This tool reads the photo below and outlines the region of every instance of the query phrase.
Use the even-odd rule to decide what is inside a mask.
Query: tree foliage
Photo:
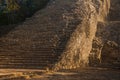
[[[29,17],[36,11],[44,7],[49,0],[0,0],[0,24],[10,24],[22,21],[27,17]],[[14,20],[18,19],[17,20],[17,21]]]

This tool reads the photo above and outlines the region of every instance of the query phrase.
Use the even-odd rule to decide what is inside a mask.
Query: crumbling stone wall
[[[119,57],[120,53],[120,28],[119,24],[120,26],[119,9],[120,11],[119,7],[120,5],[119,0],[111,0],[111,5],[109,13],[110,12],[109,14],[108,14],[106,22],[100,22],[98,23],[96,36],[93,41],[93,44],[90,56],[91,56],[90,59],[90,65],[95,66],[100,66],[100,65],[104,66],[108,66],[110,67],[109,65],[116,67],[118,67],[120,63],[120,55]]]
[[[73,26],[76,26],[76,28],[72,34],[71,35],[69,41],[68,41],[64,51],[62,54],[60,61],[55,65],[55,69],[63,68],[64,69],[68,69],[80,67],[88,65],[89,61],[88,58],[89,60],[89,54],[92,48],[92,41],[95,35],[96,31],[96,29],[98,21],[102,21],[103,23],[105,16],[106,18],[108,11],[109,13],[110,1],[108,0],[92,0],[94,1],[88,0],[77,0],[73,2],[71,1],[73,0],[67,2],[71,2],[77,5],[72,5],[75,6],[74,12],[72,12],[73,16],[72,14],[71,17],[77,15],[78,15],[76,19],[75,17],[75,20],[77,20],[78,24]],[[67,15],[64,16],[67,17]],[[72,18],[74,19],[74,17]],[[56,1],[57,3],[57,0]]]

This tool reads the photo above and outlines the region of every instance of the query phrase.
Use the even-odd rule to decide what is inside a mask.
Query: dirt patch
[[[87,68],[85,69],[81,69],[67,70],[63,70],[56,72],[51,72],[53,73],[49,72],[45,72],[41,74],[41,71],[37,71],[37,72],[29,70],[25,71],[27,70],[21,70],[23,71],[19,70],[15,70],[11,73],[10,74],[10,75],[4,75],[0,75],[0,79],[11,80],[109,80],[107,79],[112,80],[119,80],[120,78],[119,73],[120,75],[120,70],[116,69],[104,68]],[[8,73],[9,73],[10,69],[9,72],[7,69],[7,72],[5,70],[4,73],[5,74],[5,72]],[[2,73],[1,71],[0,73]]]

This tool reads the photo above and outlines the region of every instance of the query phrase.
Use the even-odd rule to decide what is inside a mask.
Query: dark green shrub
[[[8,8],[8,7],[1,10],[0,11],[0,25],[4,25],[17,23],[22,21],[26,19],[24,18],[30,17],[38,10],[44,8],[47,3],[49,0],[23,0],[23,2],[22,3],[18,3],[16,2],[19,6],[20,8],[17,10],[11,10],[11,11],[6,9]]]

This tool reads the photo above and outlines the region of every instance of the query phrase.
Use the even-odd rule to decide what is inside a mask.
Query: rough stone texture
[[[0,62],[0,66],[3,67],[7,67],[28,68],[32,68],[49,67],[54,66],[55,70],[60,69],[69,69],[73,68],[80,67],[87,65],[89,61],[88,59],[92,46],[92,41],[95,35],[97,25],[98,21],[104,21],[104,17],[106,16],[109,11],[110,1],[108,0],[55,0],[51,0],[51,1],[45,9],[39,11],[31,18],[26,20],[23,24],[19,25],[14,29],[11,31],[6,35],[0,38],[0,52],[1,52],[0,56],[2,61]]]
[[[120,21],[120,0],[111,0],[111,6],[110,10],[109,19],[112,21]]]
[[[119,0],[111,0],[111,5],[110,12],[108,16],[108,21],[103,23],[104,22],[99,22],[98,24],[96,36],[93,41],[93,44],[90,56],[90,65],[94,65],[94,66],[99,64],[100,65],[105,66],[105,65],[110,67],[110,65],[116,67],[120,67],[120,24],[119,9],[120,11],[119,7],[120,5]]]
[[[61,59],[56,65],[56,69],[58,68],[69,69],[78,67],[85,66],[87,65],[89,61],[88,59],[89,55],[92,45],[92,41],[96,31],[96,28],[98,21],[104,21],[104,19],[108,12],[109,12],[110,2],[109,0],[102,1],[98,0],[92,0],[94,1],[89,0],[83,1],[84,0],[80,0],[76,2],[77,4],[77,12],[74,11],[73,15],[75,13],[79,14],[78,17],[81,20],[82,18],[82,21],[77,21],[80,22],[81,22],[74,31],[71,36],[61,57]]]
[[[91,52],[90,57],[91,55],[90,60],[91,58],[90,63],[92,65],[96,65],[105,63],[109,64],[119,64],[120,62],[120,46],[119,48],[120,44],[120,22],[118,21],[119,22],[113,21],[112,21],[108,23],[99,23],[98,26],[96,36],[93,41],[92,51]],[[115,67],[120,66],[118,65]],[[92,63],[91,61],[92,59]]]

